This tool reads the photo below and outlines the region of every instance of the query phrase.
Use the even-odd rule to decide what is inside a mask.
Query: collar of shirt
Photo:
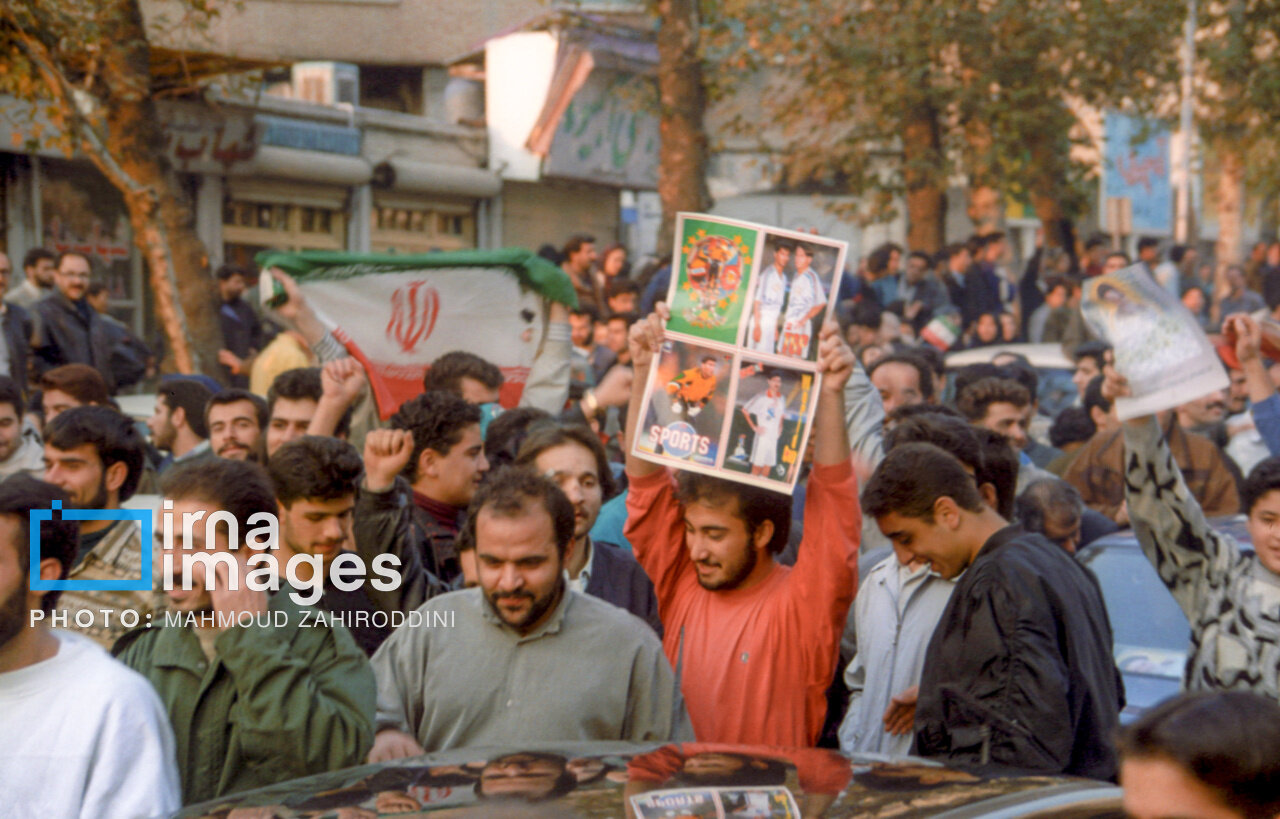
[[[462,510],[431,498],[416,491],[412,491],[414,504],[432,516],[442,525],[455,530],[459,527],[459,520]]]
[[[586,539],[586,545],[587,557],[583,568],[578,577],[575,579],[570,578],[568,570],[564,571],[565,578],[568,583],[568,587],[574,591],[585,594],[587,586],[589,583],[593,565],[594,555],[594,550],[593,543],[589,535]]]
[[[478,589],[481,598],[481,610],[483,618],[488,622],[516,637],[517,644],[531,641],[546,636],[558,634],[561,630],[566,612],[575,593],[565,585],[560,600],[551,614],[538,628],[527,634],[521,635],[498,616],[483,591]]]
[[[173,463],[180,463],[202,455],[210,451],[210,444],[207,439],[202,441],[196,446],[182,455],[173,459]]]

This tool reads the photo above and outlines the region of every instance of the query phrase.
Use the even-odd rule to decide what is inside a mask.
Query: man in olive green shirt
[[[568,589],[563,559],[574,532],[574,508],[556,485],[528,467],[511,467],[490,478],[477,492],[466,527],[476,546],[478,587],[434,597],[415,611],[422,624],[400,628],[385,641],[372,660],[378,683],[377,733],[371,763],[457,747],[583,740],[665,741],[693,736],[670,666],[652,629],[641,619],[602,600]],[[403,430],[378,430],[366,437],[365,466],[372,482],[380,473],[397,474],[412,452],[412,438]]]
[[[251,515],[275,510],[274,494],[261,466],[245,462],[217,459],[174,467],[164,478],[161,491],[172,507],[175,547],[181,547],[184,514],[225,510],[237,520],[241,542],[229,545],[226,524],[217,525],[215,542],[207,543],[204,519],[191,526],[190,548],[202,557],[223,558],[223,562],[192,563],[191,590],[182,590],[182,552],[174,548],[174,580],[166,626],[133,631],[118,641],[114,652],[122,662],[147,677],[161,696],[174,729],[184,804],[362,763],[371,745],[376,694],[374,677],[365,657],[344,627],[325,623],[314,610],[296,604],[287,585],[274,594],[253,590],[244,581],[250,551],[242,538],[261,523],[248,524]],[[211,590],[206,590],[205,565],[212,565],[216,577]],[[237,588],[229,589],[228,572],[239,572]]]

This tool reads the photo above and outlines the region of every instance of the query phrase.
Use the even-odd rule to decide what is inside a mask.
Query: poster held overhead
[[[1127,378],[1133,395],[1115,400],[1117,415],[1123,420],[1166,410],[1228,386],[1229,380],[1215,350],[1187,308],[1159,285],[1139,266],[1135,265],[1108,275],[1096,277],[1087,282],[1081,309],[1090,328],[1113,347],[1116,371]]]
[[[644,389],[640,432],[631,444],[633,454],[645,460],[788,493],[794,491],[812,424],[820,378],[817,362],[819,330],[832,313],[847,255],[846,243],[805,233],[700,214],[678,214],[676,232],[681,244],[673,253],[673,276],[667,299],[670,310],[663,345]]]

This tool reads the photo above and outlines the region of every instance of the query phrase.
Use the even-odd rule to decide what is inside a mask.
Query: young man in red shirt
[[[825,693],[834,676],[841,633],[857,584],[857,556],[861,521],[845,423],[843,392],[855,359],[832,321],[822,328],[818,364],[823,375],[813,429],[814,464],[807,486],[803,539],[794,568],[781,566],[773,558],[787,544],[792,500],[784,494],[685,471],[675,476],[660,466],[628,455],[629,494],[626,535],[639,561],[654,583],[668,659],[679,671],[686,703],[698,741],[804,747],[817,742],[826,712]],[[658,312],[632,326],[629,342],[635,375],[628,419],[628,439],[635,435],[648,368],[663,341],[662,321],[668,313],[660,304]]]

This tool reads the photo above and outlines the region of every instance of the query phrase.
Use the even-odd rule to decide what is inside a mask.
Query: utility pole
[[[1194,143],[1193,124],[1195,39],[1196,23],[1196,0],[1188,0],[1188,11],[1184,26],[1183,63],[1181,90],[1180,130],[1182,138],[1181,173],[1181,183],[1177,191],[1175,229],[1175,241],[1180,244],[1187,244],[1191,238],[1192,204],[1192,152]]]

